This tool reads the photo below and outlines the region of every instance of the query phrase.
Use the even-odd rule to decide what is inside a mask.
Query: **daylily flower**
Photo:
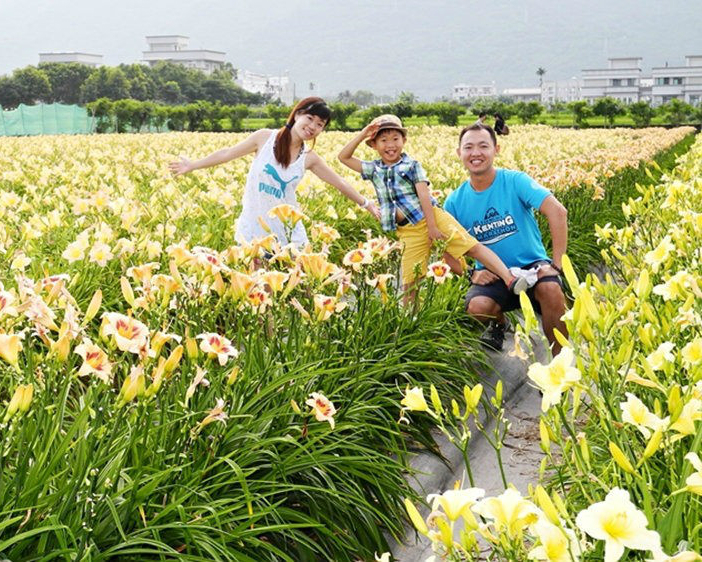
[[[18,312],[16,307],[12,306],[16,299],[15,295],[11,292],[2,290],[0,290],[0,317],[5,316],[17,316]]]
[[[321,322],[326,320],[331,317],[333,313],[343,311],[347,306],[347,302],[338,302],[338,298],[319,294],[315,294],[314,297],[314,303],[317,322]]]
[[[414,387],[411,389],[407,386],[404,397],[400,402],[404,410],[415,411],[428,411],[428,405],[424,397],[423,389],[419,387]]]
[[[445,262],[441,261],[437,261],[429,264],[427,273],[427,277],[431,278],[438,284],[442,284],[446,280],[452,276],[449,266]]]
[[[522,497],[516,489],[509,487],[500,496],[483,499],[473,507],[473,511],[485,518],[491,520],[496,530],[500,533],[504,533],[513,538],[520,536],[524,527],[535,523],[541,515],[541,511],[530,501]]]
[[[681,413],[675,422],[671,424],[669,429],[677,432],[683,436],[686,435],[691,435],[695,433],[695,422],[702,419],[702,400],[694,398],[691,398],[684,406]]]
[[[17,368],[19,351],[23,348],[19,335],[15,334],[0,334],[0,358],[1,358],[14,367]]]
[[[672,342],[665,342],[660,344],[657,349],[646,357],[646,361],[653,371],[665,369],[664,368],[667,363],[671,363],[675,361],[675,355],[671,352],[675,346]]]
[[[675,249],[674,245],[671,241],[671,236],[665,236],[654,250],[648,252],[644,257],[644,262],[652,266],[651,267],[654,273],[657,273],[660,267],[668,258]]]
[[[646,529],[648,523],[646,517],[630,500],[629,492],[619,488],[614,488],[607,495],[604,501],[596,503],[579,513],[576,518],[576,525],[587,534],[596,539],[605,541],[605,555],[604,562],[614,562],[620,559],[626,548],[634,550],[647,550],[658,553],[661,549],[661,542],[658,532]]]
[[[573,362],[574,358],[573,350],[569,347],[563,347],[558,355],[552,359],[551,363],[547,365],[543,365],[539,363],[532,364],[529,368],[527,374],[530,379],[534,382],[543,393],[542,402],[542,411],[547,411],[551,406],[559,403],[561,399],[561,394],[572,386],[576,382],[580,380],[581,374],[577,368],[571,366]]]
[[[335,421],[333,417],[337,411],[332,402],[321,393],[313,392],[305,403],[311,407],[317,421],[328,421],[333,430],[335,426]]]
[[[248,303],[253,309],[259,313],[265,312],[265,310],[272,302],[268,293],[263,287],[258,286],[254,286],[247,295],[247,299]]]
[[[642,401],[632,393],[626,392],[627,402],[621,402],[620,406],[622,410],[622,420],[627,423],[634,424],[647,440],[650,437],[652,429],[654,431],[667,425],[668,419],[664,420],[652,413],[648,409]]]
[[[310,232],[312,238],[326,244],[330,244],[341,237],[340,233],[334,228],[323,223],[315,223],[311,228]]]
[[[685,346],[681,351],[681,355],[684,362],[689,366],[693,366],[699,364],[702,360],[702,337],[698,336],[692,341],[685,345]]]
[[[108,261],[112,259],[114,256],[109,245],[102,242],[95,242],[89,253],[89,259],[91,263],[96,263],[102,267],[106,266]]]
[[[356,272],[360,271],[363,265],[371,264],[373,260],[372,255],[370,252],[362,248],[356,248],[346,253],[342,261],[345,266],[350,267]]]
[[[250,275],[236,271],[230,271],[230,293],[235,302],[245,299],[251,289],[255,284],[255,280]]]
[[[446,491],[442,494],[431,494],[427,496],[427,501],[432,503],[432,508],[435,512],[440,506],[450,521],[455,522],[461,517],[465,517],[472,521],[474,517],[470,509],[477,501],[485,495],[485,490],[480,488],[469,488],[465,489],[451,489]]]
[[[71,263],[84,259],[85,255],[85,251],[88,245],[86,241],[82,240],[76,240],[68,245],[62,254],[62,258]]]
[[[338,267],[328,261],[326,255],[319,253],[314,254],[310,253],[302,253],[297,258],[297,263],[307,275],[320,282],[324,280],[331,275],[337,272]]]
[[[207,416],[199,423],[195,431],[198,432],[204,427],[214,422],[218,421],[224,423],[228,419],[228,415],[224,410],[225,403],[223,399],[217,399],[216,406],[208,412]]]
[[[85,376],[90,374],[94,374],[104,382],[109,385],[112,365],[109,361],[106,353],[91,341],[86,339],[81,344],[77,346],[74,352],[83,358],[84,362],[78,372],[78,376]]]
[[[149,262],[141,265],[129,267],[126,272],[128,276],[137,281],[143,285],[149,283],[153,275],[153,269],[160,267],[160,263],[156,262]]]
[[[107,336],[112,335],[118,348],[122,351],[138,354],[142,353],[148,349],[149,341],[149,331],[146,325],[134,318],[119,313],[109,312],[105,312],[102,316],[103,320],[102,331],[102,336]]]
[[[211,354],[211,356],[216,356],[220,365],[222,366],[226,364],[230,357],[238,357],[238,350],[232,346],[230,340],[215,333],[204,333],[196,336],[196,339],[201,339],[200,348],[203,352]]]
[[[372,279],[367,278],[366,276],[365,283],[372,287],[377,288],[381,295],[381,299],[383,303],[386,303],[388,299],[387,290],[387,284],[389,280],[395,277],[393,274],[378,274]]]
[[[276,271],[268,271],[260,275],[260,280],[268,286],[274,294],[280,291],[284,288],[285,282],[289,279],[289,274],[284,272]]]
[[[686,480],[686,490],[702,496],[702,462],[697,453],[691,452],[686,454],[684,458],[692,464],[695,470]]]
[[[557,526],[542,517],[531,527],[539,540],[539,545],[533,548],[529,553],[529,559],[546,561],[551,562],[578,562],[582,553],[582,548],[573,531],[569,529]]]
[[[268,216],[272,218],[277,218],[285,224],[293,226],[303,219],[307,219],[307,216],[291,205],[287,204],[279,204],[268,211]]]
[[[176,334],[162,332],[160,331],[155,331],[152,336],[150,341],[151,347],[155,358],[159,355],[163,346],[169,341],[175,341],[179,343],[182,341],[182,337]]]
[[[56,314],[46,303],[40,296],[35,295],[31,295],[25,303],[23,303],[21,307],[26,317],[36,325],[42,326],[51,330],[58,331],[59,327],[55,323]]]
[[[200,366],[196,366],[196,374],[191,383],[186,391],[185,401],[186,407],[189,401],[189,400],[194,394],[198,386],[202,384],[203,386],[208,387],[210,386],[209,380],[204,377],[208,372],[200,367]]]

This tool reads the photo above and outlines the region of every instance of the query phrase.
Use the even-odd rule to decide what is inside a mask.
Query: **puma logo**
[[[292,177],[289,181],[284,181],[279,175],[274,167],[270,163],[265,165],[264,170],[270,176],[279,184],[280,188],[279,188],[283,196],[285,195],[285,191],[287,186],[295,180],[298,176]]]

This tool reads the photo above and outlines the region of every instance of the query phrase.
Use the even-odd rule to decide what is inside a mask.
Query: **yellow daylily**
[[[23,347],[18,334],[0,334],[0,357],[15,368],[18,368],[19,351],[21,351]]]
[[[579,512],[576,518],[576,526],[595,539],[605,541],[605,555],[604,562],[614,562],[620,559],[626,548],[633,550],[647,550],[658,553],[661,549],[661,542],[658,532],[646,529],[648,522],[645,515],[630,501],[629,492],[619,488],[615,488],[610,491],[602,502],[598,502]]]
[[[527,373],[528,377],[534,382],[543,393],[542,402],[542,411],[547,411],[551,406],[560,403],[562,393],[571,387],[576,382],[580,380],[581,376],[580,370],[572,366],[574,358],[573,350],[569,347],[563,347],[560,352],[548,365],[544,365],[538,362],[530,366]]]
[[[472,520],[474,517],[469,509],[481,498],[485,495],[485,490],[478,488],[468,488],[466,489],[450,489],[441,494],[431,494],[427,497],[427,501],[432,503],[432,509],[437,510],[440,506],[450,521],[454,522],[462,517],[466,517]]]
[[[423,393],[423,389],[419,387],[414,387],[411,389],[407,386],[404,397],[400,402],[403,407],[403,409],[411,411],[428,411],[429,409]]]
[[[530,501],[522,497],[516,489],[509,487],[501,495],[484,499],[476,504],[473,508],[474,512],[483,517],[490,520],[498,533],[505,533],[512,538],[518,538],[526,526],[531,525],[537,521],[541,515],[540,510]]]

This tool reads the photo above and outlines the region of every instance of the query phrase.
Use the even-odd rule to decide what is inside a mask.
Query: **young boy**
[[[376,118],[343,148],[338,155],[339,160],[349,168],[361,174],[363,179],[372,181],[379,200],[382,228],[386,231],[397,230],[398,237],[403,244],[402,261],[402,278],[406,302],[415,297],[415,282],[425,275],[433,241],[448,238],[446,252],[444,258],[453,271],[459,274],[463,273],[461,259],[465,253],[478,260],[502,279],[513,293],[518,294],[527,288],[526,279],[514,277],[499,258],[494,253],[471,236],[466,231],[452,216],[439,207],[429,191],[429,182],[421,165],[402,151],[406,138],[406,131],[397,115],[386,114]],[[352,155],[363,140],[377,151],[380,158],[373,161],[362,161]]]

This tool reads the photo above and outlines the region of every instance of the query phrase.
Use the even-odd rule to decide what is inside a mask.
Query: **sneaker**
[[[505,333],[509,326],[507,318],[502,324],[494,320],[490,321],[486,329],[480,337],[479,340],[483,346],[491,350],[500,351],[502,350],[505,338]]]
[[[528,288],[528,283],[525,278],[520,276],[516,276],[509,285],[508,288],[513,294],[518,295],[524,291]]]

